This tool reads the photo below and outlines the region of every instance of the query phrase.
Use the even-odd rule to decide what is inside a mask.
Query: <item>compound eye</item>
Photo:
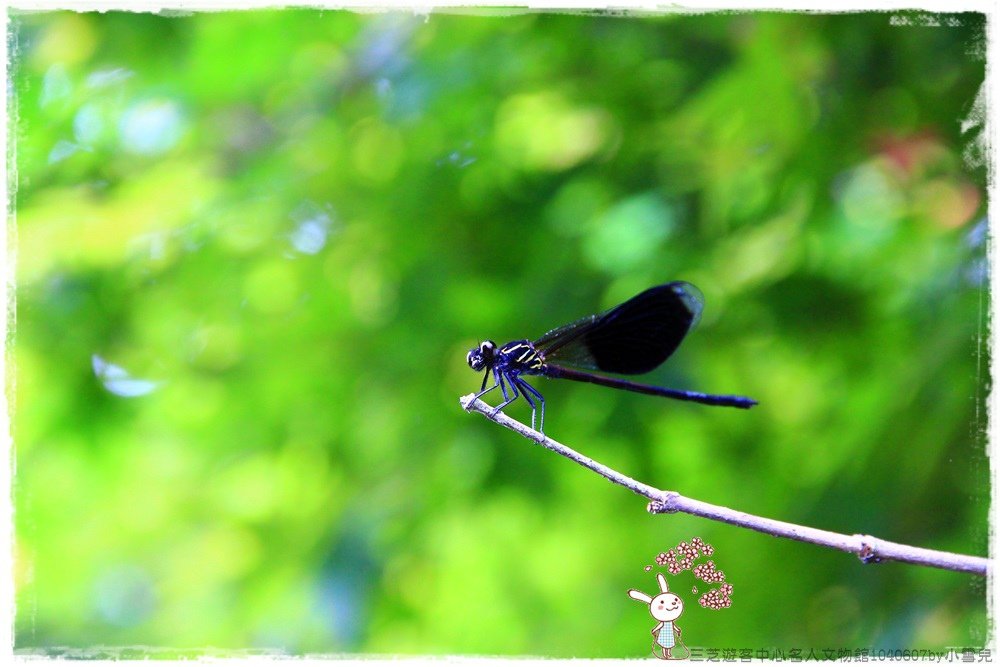
[[[492,341],[484,341],[480,346],[480,350],[485,353],[486,352],[490,352],[494,350],[496,346]]]

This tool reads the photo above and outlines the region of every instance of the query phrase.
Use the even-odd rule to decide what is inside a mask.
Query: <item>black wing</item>
[[[660,365],[676,350],[686,335],[697,322],[703,309],[703,297],[697,288],[687,282],[671,282],[647,290],[614,308],[600,314],[590,316],[548,332],[534,343],[545,364],[564,365],[622,374],[639,374],[648,372]]]

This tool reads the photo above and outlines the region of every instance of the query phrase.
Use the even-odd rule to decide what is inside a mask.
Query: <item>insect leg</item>
[[[497,371],[497,381],[501,389],[505,401],[509,402],[510,400],[507,389],[507,382],[505,382],[505,375],[501,372]]]
[[[531,408],[532,409],[531,428],[535,429],[536,409],[536,404],[532,397],[533,391],[529,393],[528,389],[532,389],[525,381],[518,377],[514,379],[517,385],[521,390],[524,398]]]
[[[494,368],[493,372],[495,383],[492,387],[485,389],[485,387],[489,377],[489,370],[485,373],[482,387],[480,392],[475,395],[472,400],[473,402],[501,385],[500,373]],[[502,388],[504,392],[506,399],[506,389]]]
[[[499,380],[502,386],[503,379],[504,377],[509,384],[513,395],[508,398],[505,396],[506,400],[495,408],[490,415],[494,417],[505,407],[518,398],[520,394],[517,385],[516,376],[512,376],[505,374],[501,374],[501,380]]]
[[[526,400],[531,403],[534,410],[534,405],[529,398],[529,394],[533,395],[540,402],[540,412],[541,412],[538,429],[540,433],[544,433],[545,400],[541,393],[521,378],[517,378],[519,385],[523,391]],[[534,429],[534,412],[533,410],[532,421],[532,426]]]

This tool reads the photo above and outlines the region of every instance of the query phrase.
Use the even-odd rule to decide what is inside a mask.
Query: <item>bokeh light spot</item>
[[[618,273],[630,270],[653,257],[661,244],[669,235],[673,229],[675,218],[673,210],[655,194],[647,193],[627,199],[614,206],[595,221],[592,231],[585,240],[584,250],[588,258],[594,265],[611,272]]]
[[[152,579],[147,571],[137,566],[130,565],[110,568],[101,575],[95,584],[94,602],[101,617],[110,624],[123,627],[133,626],[142,623],[154,611],[156,599]]]
[[[49,153],[48,160],[49,164],[54,164],[63,161],[80,150],[80,146],[72,142],[59,140]]]
[[[65,67],[60,64],[53,64],[46,72],[43,78],[41,95],[39,101],[40,105],[44,108],[49,106],[55,103],[64,101],[69,97],[72,92],[72,84]]]
[[[116,68],[101,69],[91,72],[86,79],[86,85],[91,88],[103,88],[113,86],[127,80],[133,76],[134,72],[125,68],[120,67]]]
[[[78,142],[85,144],[95,144],[100,140],[105,131],[107,124],[104,107],[96,103],[83,105],[76,113],[73,120],[73,127],[74,135]]]
[[[496,135],[497,147],[508,163],[528,169],[560,171],[578,164],[592,157],[604,147],[614,132],[614,123],[609,113],[597,107],[576,107],[560,95],[550,92],[517,95],[505,101],[497,113]]]
[[[173,101],[157,99],[143,101],[127,109],[121,118],[119,129],[124,148],[130,152],[146,155],[157,155],[167,152],[176,145],[184,132],[184,121],[180,108]]]
[[[848,222],[873,239],[882,238],[881,232],[886,232],[902,213],[904,201],[896,186],[890,181],[887,173],[875,163],[867,163],[856,168],[849,175],[840,197],[840,203],[845,217]]]
[[[128,398],[146,395],[157,389],[163,383],[154,381],[134,378],[123,368],[108,362],[98,355],[92,354],[92,366],[94,374],[106,389],[115,395]]]
[[[328,238],[333,229],[333,221],[330,211],[330,207],[321,207],[311,202],[303,202],[292,212],[291,217],[295,225],[289,236],[290,243],[299,253],[313,255],[318,253],[326,246]]]
[[[97,36],[89,17],[73,12],[64,12],[51,22],[43,32],[32,53],[33,59],[44,64],[59,63],[70,65],[84,61],[93,53],[97,45]]]

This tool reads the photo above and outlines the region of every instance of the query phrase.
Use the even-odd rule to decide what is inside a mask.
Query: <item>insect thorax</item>
[[[502,366],[501,370],[511,370],[516,372],[529,373],[535,372],[542,368],[543,362],[541,358],[531,342],[527,340],[519,340],[510,342],[500,348],[498,355],[498,364]]]

